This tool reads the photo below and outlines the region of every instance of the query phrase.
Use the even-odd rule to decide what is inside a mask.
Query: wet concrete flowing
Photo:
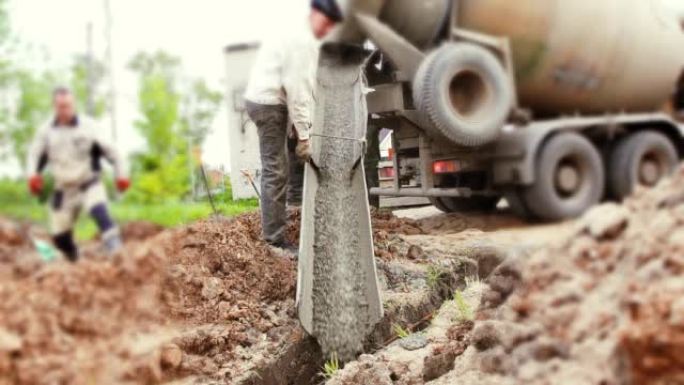
[[[365,119],[367,114],[363,92],[363,81],[360,64],[363,58],[358,52],[344,53],[323,50],[319,72],[319,96],[330,102],[322,103],[322,122],[316,132],[320,137],[317,164],[318,188],[315,195],[314,224],[313,303],[313,334],[318,340],[326,357],[336,356],[343,361],[353,359],[363,348],[363,342],[373,326],[372,311],[367,292],[378,288],[368,287],[367,276],[368,269],[374,270],[372,248],[363,246],[369,245],[370,232],[364,231],[369,220],[368,205],[358,203],[359,191],[365,193],[363,170],[358,164],[363,152],[363,141],[349,139],[365,137]]]

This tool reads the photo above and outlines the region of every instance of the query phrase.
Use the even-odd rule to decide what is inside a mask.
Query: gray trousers
[[[297,141],[288,144],[288,114],[286,106],[278,105],[262,105],[246,101],[247,113],[257,127],[260,145],[260,152],[262,168],[261,183],[261,208],[263,239],[272,244],[279,244],[285,241],[286,222],[287,218],[286,207],[288,203],[293,206],[301,205],[304,165],[297,161],[293,151]]]

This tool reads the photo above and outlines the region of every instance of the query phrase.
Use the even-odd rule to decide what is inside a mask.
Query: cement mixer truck
[[[373,92],[368,95],[370,124],[393,130],[393,186],[371,189],[371,195],[428,197],[434,205],[445,212],[493,209],[503,197],[520,216],[545,220],[558,220],[573,217],[605,199],[623,199],[638,185],[653,186],[675,168],[684,152],[684,127],[663,107],[675,99],[684,69],[684,34],[675,17],[656,0],[340,0],[346,22],[335,32],[334,41],[356,43],[370,40],[376,49],[369,60],[366,73]]]

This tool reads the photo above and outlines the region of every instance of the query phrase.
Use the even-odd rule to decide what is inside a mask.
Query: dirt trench
[[[159,230],[151,226],[137,224],[131,233],[138,234],[120,255],[108,260],[98,254],[96,244],[86,245],[85,259],[75,265],[66,262],[44,263],[33,249],[27,234],[41,232],[6,220],[0,222],[0,384],[185,384],[313,384],[321,382],[322,356],[316,344],[302,332],[294,315],[295,263],[277,255],[260,240],[260,226],[257,213],[230,220],[212,220],[155,234]],[[388,315],[365,343],[367,353],[378,350],[394,337],[395,325],[420,329],[453,289],[463,284],[463,272],[477,272],[477,263],[455,263],[456,259],[425,251],[406,242],[404,238],[425,233],[417,221],[397,218],[386,212],[373,212],[377,258]],[[292,211],[288,239],[297,240],[299,212]]]
[[[409,352],[397,343],[349,364],[329,381],[328,385],[348,385],[362,383],[385,385],[447,385],[458,383],[473,385],[597,385],[651,385],[684,384],[684,308],[682,304],[684,263],[684,167],[673,177],[651,190],[640,189],[622,204],[605,204],[590,211],[581,219],[557,226],[556,235],[549,234],[549,244],[535,246],[531,254],[512,253],[485,281],[471,283],[462,294],[463,298],[446,303],[425,331],[429,343],[424,348]],[[492,238],[513,240],[517,245],[526,240],[516,230],[506,229],[492,234]],[[474,310],[471,318],[452,316],[464,307]],[[427,240],[428,234],[410,238]]]

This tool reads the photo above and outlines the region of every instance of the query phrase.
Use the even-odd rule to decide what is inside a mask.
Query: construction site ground
[[[19,384],[283,384],[580,384],[684,384],[684,285],[680,275],[684,270],[684,171],[654,191],[640,191],[623,205],[609,204],[593,210],[582,219],[556,224],[529,224],[501,210],[491,214],[441,214],[432,207],[373,213],[374,241],[386,316],[367,339],[364,356],[324,377],[325,360],[315,342],[301,331],[295,314],[296,264],[260,242],[260,224],[256,212],[231,219],[211,219],[168,231],[142,222],[125,225],[126,250],[111,259],[101,256],[95,241],[85,246],[84,258],[77,265],[61,261],[45,263],[35,251],[30,239],[47,237],[38,225],[0,220],[0,385]],[[299,213],[292,210],[288,238],[297,242]]]

